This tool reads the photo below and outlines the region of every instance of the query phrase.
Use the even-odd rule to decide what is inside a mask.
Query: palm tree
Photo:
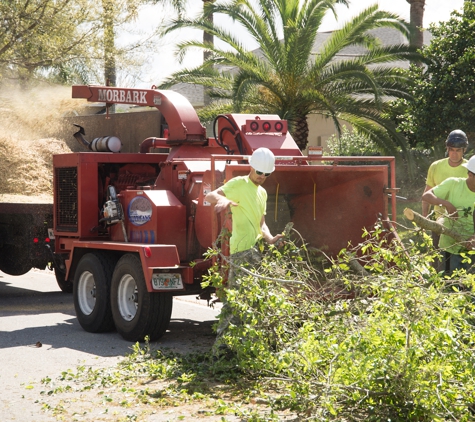
[[[214,36],[207,31],[203,31],[203,43],[205,44],[214,45]],[[210,94],[210,89],[205,87],[204,92],[204,105],[209,106],[212,102]],[[210,58],[211,54],[206,48],[203,52],[203,62],[205,62]],[[212,13],[208,15],[208,20],[211,25],[213,25],[214,17]],[[214,2],[214,0],[203,0],[204,9],[208,3]]]
[[[423,20],[425,4],[425,0],[406,0],[410,5],[410,20],[412,32],[411,34],[410,41],[411,45],[417,48],[422,48],[423,44]]]
[[[117,78],[116,66],[115,37],[116,37],[114,25],[115,20],[114,7],[114,0],[102,0],[103,14],[104,40],[104,79],[106,85],[116,86],[116,76]]]
[[[391,65],[397,61],[415,59],[419,57],[409,45],[383,47],[369,30],[384,27],[394,28],[409,38],[410,26],[391,13],[378,10],[377,6],[371,6],[331,35],[315,56],[313,49],[318,30],[326,13],[333,10],[337,3],[347,4],[346,0],[233,0],[228,3],[218,2],[206,5],[203,16],[195,20],[176,20],[169,30],[187,27],[204,30],[223,42],[228,48],[192,40],[180,44],[179,49],[183,54],[188,48],[197,47],[209,51],[211,55],[205,63],[193,69],[185,69],[174,74],[162,87],[168,87],[179,82],[198,84],[212,88],[214,97],[231,99],[234,111],[278,114],[289,121],[294,139],[302,150],[308,145],[308,130],[307,115],[317,114],[333,119],[338,132],[342,121],[349,122],[355,130],[365,133],[379,145],[384,152],[395,154],[401,149],[405,150],[407,141],[397,133],[392,123],[383,116],[390,99],[410,97],[408,91],[411,84],[407,75]],[[238,38],[231,31],[216,24],[210,24],[206,17],[211,13],[229,15],[260,47],[256,53],[247,51]],[[338,55],[344,48],[354,46],[365,47],[365,53],[350,59],[339,59]],[[218,71],[217,66],[235,69],[230,72]]]

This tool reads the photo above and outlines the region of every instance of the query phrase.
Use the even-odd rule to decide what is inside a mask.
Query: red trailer
[[[49,230],[53,228],[53,205],[49,203],[5,203],[0,203],[0,270],[10,275],[22,275],[34,268],[45,269],[52,260],[53,243],[50,238]],[[59,283],[61,288],[68,291],[68,287]]]

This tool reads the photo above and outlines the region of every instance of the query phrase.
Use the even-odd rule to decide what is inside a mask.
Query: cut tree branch
[[[448,236],[454,239],[460,243],[466,242],[468,240],[467,236],[462,235],[457,232],[447,228],[441,224],[435,221],[427,219],[420,214],[416,212],[409,208],[404,209],[404,215],[408,220],[413,221],[421,228],[429,230],[439,235],[443,234]]]

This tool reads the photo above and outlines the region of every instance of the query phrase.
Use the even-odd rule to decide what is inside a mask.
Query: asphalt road
[[[81,364],[95,368],[114,365],[131,350],[133,343],[123,340],[117,332],[96,334],[85,332],[78,323],[75,315],[72,295],[62,293],[58,288],[53,274],[47,271],[31,271],[23,276],[13,277],[0,272],[0,383],[2,390],[0,397],[0,420],[5,421],[47,421],[58,420],[42,412],[39,401],[42,388],[41,379],[48,377],[55,379],[64,371],[69,369],[74,370]],[[185,352],[200,349],[208,349],[214,341],[214,335],[211,328],[219,312],[219,306],[213,309],[206,306],[206,302],[189,297],[175,298],[171,322],[168,331],[159,341],[151,343],[152,349],[168,349]]]

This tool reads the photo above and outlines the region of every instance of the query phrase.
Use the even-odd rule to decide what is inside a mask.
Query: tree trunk
[[[116,86],[116,74],[115,51],[115,40],[114,17],[114,4],[113,0],[102,0],[103,12],[104,40],[104,71],[105,85]]]
[[[214,44],[214,37],[213,35],[209,34],[205,31],[203,31],[203,42],[206,43]],[[208,93],[209,89],[210,88],[204,87],[203,86],[204,92],[204,105],[206,106],[210,104],[211,103],[211,99]],[[203,62],[204,62],[209,58],[211,54],[209,52],[205,51],[203,53]],[[212,25],[213,21],[213,14],[210,14],[207,19]],[[206,4],[206,3],[210,3],[214,1],[215,0],[203,0],[204,6],[205,8]]]
[[[305,115],[304,116],[293,119],[292,118],[292,122],[294,127],[292,134],[295,141],[300,150],[303,151],[307,147],[308,143],[308,137],[309,131],[307,119]]]
[[[425,4],[425,0],[406,0],[410,5],[410,12],[411,34],[410,45],[420,49],[423,45],[423,20]]]

